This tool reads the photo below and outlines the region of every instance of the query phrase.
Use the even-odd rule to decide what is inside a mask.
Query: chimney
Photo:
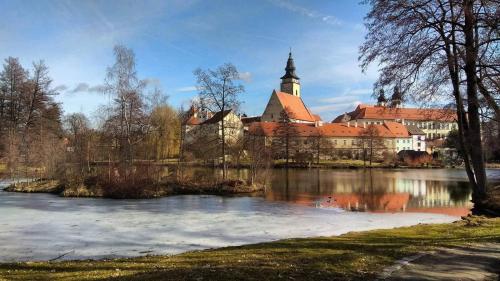
[[[402,124],[405,125],[405,119],[402,119]]]
[[[363,122],[363,128],[366,128],[366,122]]]
[[[355,122],[355,125],[354,125],[356,129],[358,126],[357,119]]]
[[[350,127],[350,122],[347,122],[347,127]]]

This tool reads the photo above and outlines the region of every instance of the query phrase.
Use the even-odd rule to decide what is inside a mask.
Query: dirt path
[[[380,276],[380,280],[452,280],[456,281],[461,280],[499,280],[500,266],[500,243],[487,243],[485,244],[475,244],[465,247],[441,248],[432,253],[414,256],[400,261],[393,266],[385,270]]]

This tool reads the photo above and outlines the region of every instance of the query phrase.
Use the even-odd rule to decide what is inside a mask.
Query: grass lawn
[[[90,261],[28,262],[24,263],[0,264],[0,280],[355,280],[372,279],[385,267],[391,264],[397,259],[440,246],[487,242],[500,242],[500,218],[495,219],[474,218],[450,224],[423,225],[387,230],[379,230],[347,234],[340,236],[282,240],[274,242],[193,252],[172,256],[155,256],[125,259]]]

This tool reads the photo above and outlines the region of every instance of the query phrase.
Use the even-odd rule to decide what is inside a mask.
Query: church
[[[286,109],[289,118],[293,123],[316,124],[321,122],[320,116],[312,113],[304,103],[301,97],[301,90],[300,79],[295,72],[296,69],[294,63],[291,52],[290,52],[285,69],[285,73],[281,78],[280,91],[274,90],[261,117],[261,122],[279,122],[281,113]]]

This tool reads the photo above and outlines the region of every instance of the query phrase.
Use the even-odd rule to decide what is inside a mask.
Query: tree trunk
[[[476,67],[477,61],[477,50],[474,38],[474,23],[473,4],[474,0],[463,0],[464,10],[464,15],[465,19],[464,23],[465,45],[465,65],[464,69],[466,76],[468,112],[469,129],[468,142],[470,147],[471,161],[476,179],[477,184],[477,188],[473,194],[473,201],[478,204],[486,195],[486,177],[484,160],[481,136],[481,130],[479,112],[479,103],[477,91]]]
[[[225,131],[224,112],[225,107],[222,107],[222,114],[221,123],[222,133],[221,131],[222,139],[221,143],[222,153],[222,158],[223,176],[223,180],[226,180],[227,176],[226,166],[225,149]]]

